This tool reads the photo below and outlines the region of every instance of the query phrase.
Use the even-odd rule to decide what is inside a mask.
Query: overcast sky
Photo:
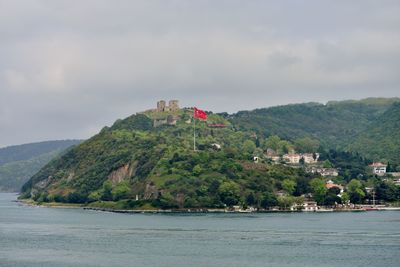
[[[117,119],[154,106],[159,99],[179,99],[183,106],[196,106],[209,110],[234,112],[240,110],[298,102],[356,99],[375,96],[389,97],[400,96],[400,1],[368,0],[353,1],[343,0],[272,1],[164,0],[157,1],[101,0],[64,1],[50,0],[0,0],[0,146],[55,139],[87,138],[96,133],[105,125],[110,125]]]

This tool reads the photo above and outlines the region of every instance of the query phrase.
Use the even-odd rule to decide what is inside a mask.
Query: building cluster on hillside
[[[304,162],[304,163],[309,164],[317,163],[317,162],[319,158],[319,153],[295,153],[294,152],[287,154],[283,155],[283,160],[284,160],[291,164],[299,164],[303,158]]]
[[[318,167],[312,166],[311,168],[307,168],[306,171],[310,173],[317,174],[319,174],[324,177],[335,177],[339,175],[339,173],[338,169],[334,168],[328,168]]]
[[[281,161],[281,156],[272,149],[268,148],[266,152],[265,157],[272,160],[273,162],[277,163]]]
[[[318,174],[324,177],[335,177],[339,175],[339,170],[336,168],[326,168],[322,167],[322,164],[318,164],[319,157],[320,157],[319,153],[295,153],[293,150],[291,153],[285,154],[281,156],[272,149],[268,149],[264,155],[266,158],[271,160],[275,163],[284,163],[295,166],[301,163],[302,159],[304,163],[310,165],[305,168],[306,172],[314,174]]]
[[[376,175],[380,176],[384,176],[387,177],[382,180],[386,181],[392,181],[396,186],[400,186],[400,172],[387,172],[387,165],[381,162],[374,162],[368,166],[372,168],[372,172]]]
[[[277,163],[281,161],[283,161],[289,164],[300,164],[303,158],[305,164],[314,164],[318,162],[319,157],[319,153],[296,153],[293,151],[287,154],[284,154],[282,157],[272,149],[267,149],[267,151],[265,155],[267,159],[268,158]]]

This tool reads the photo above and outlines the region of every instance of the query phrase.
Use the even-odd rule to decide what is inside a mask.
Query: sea
[[[0,193],[0,266],[34,267],[101,266],[236,266],[367,266],[400,266],[400,211],[390,211],[301,213],[202,214],[198,213],[174,214],[125,214],[78,209],[34,207],[23,205],[16,202],[17,194]]]

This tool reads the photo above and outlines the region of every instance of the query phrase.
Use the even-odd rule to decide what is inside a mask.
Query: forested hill
[[[39,201],[48,201],[82,203],[93,202],[97,205],[106,205],[103,201],[116,208],[133,208],[137,207],[148,208],[156,207],[163,208],[181,207],[193,208],[230,206],[249,196],[250,203],[263,200],[264,204],[271,199],[276,200],[273,193],[280,185],[280,179],[311,179],[304,171],[279,165],[253,164],[253,153],[263,154],[262,148],[256,148],[256,140],[251,132],[235,131],[227,120],[218,115],[210,114],[207,120],[196,123],[197,143],[197,151],[193,151],[193,124],[189,117],[194,113],[191,109],[183,109],[177,112],[168,114],[160,113],[135,114],[123,120],[119,120],[111,127],[105,127],[98,134],[70,150],[61,157],[50,162],[35,175],[23,186],[22,197],[27,197]],[[153,127],[154,120],[171,116],[179,117],[175,124]],[[212,124],[225,125],[225,127],[211,128]],[[303,193],[306,189],[300,188],[298,194]],[[132,201],[138,196],[139,201]]]
[[[329,148],[359,152],[364,156],[370,156],[374,159],[379,160],[385,159],[400,164],[400,160],[394,151],[400,151],[397,135],[400,130],[398,123],[399,119],[398,109],[400,98],[369,98],[364,100],[354,101],[335,101],[329,102],[325,105],[317,103],[297,104],[258,109],[251,111],[241,111],[228,117],[231,123],[238,129],[251,130],[262,136],[276,135],[288,140],[294,140],[298,138],[307,137],[318,139],[324,148]],[[374,147],[384,139],[385,147]]]
[[[361,132],[353,142],[349,144],[348,148],[352,151],[357,151],[361,154],[371,159],[395,163],[398,165],[400,164],[400,102],[393,105],[384,113],[367,126],[366,130]]]
[[[293,149],[303,153],[315,153],[318,149],[327,151],[334,147],[348,148],[358,140],[362,143],[361,135],[370,127],[375,126],[382,139],[385,134],[390,145],[397,146],[390,151],[398,151],[398,141],[392,141],[389,136],[398,126],[398,108],[397,99],[370,99],[361,101],[331,102],[326,105],[313,103],[283,106],[238,113],[233,115],[208,113],[207,121],[199,121],[196,125],[197,150],[193,152],[193,109],[186,108],[169,112],[151,111],[136,114],[122,120],[117,120],[112,127],[105,127],[95,136],[69,150],[60,157],[50,162],[30,179],[22,188],[22,198],[31,198],[39,202],[67,202],[109,207],[120,209],[131,208],[218,208],[243,203],[265,207],[276,205],[278,191],[284,190],[294,198],[317,190],[313,186],[325,188],[325,181],[306,171],[303,167],[294,168],[285,164],[273,164],[264,154],[270,148],[283,155]],[[346,183],[357,177],[363,177],[366,186],[369,178],[375,179],[372,174],[368,174],[366,168],[370,161],[350,153],[337,153],[333,151],[324,153],[324,165],[340,168],[339,182]],[[381,132],[377,123],[380,119],[389,130]],[[349,198],[360,203],[366,195],[360,193],[358,197]],[[325,190],[318,202],[325,203]],[[253,156],[261,159],[259,163],[253,163]],[[365,134],[365,141],[376,137]],[[361,181],[355,181],[357,188],[361,188]],[[283,198],[280,203],[284,206],[287,199]]]
[[[1,148],[0,149],[0,191],[18,192],[24,183],[33,175],[38,171],[53,158],[58,155],[67,148],[80,142],[79,140],[60,140],[58,141],[50,141],[26,144]]]
[[[64,149],[71,146],[81,142],[80,140],[56,140],[54,141],[50,141],[38,142],[26,144],[5,147],[0,149],[0,165],[11,162],[25,160],[53,151],[59,149]]]

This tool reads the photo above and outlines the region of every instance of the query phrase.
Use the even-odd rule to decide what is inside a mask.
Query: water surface
[[[122,214],[76,209],[61,209],[24,206],[12,201],[16,199],[16,194],[0,194],[0,266],[134,266],[318,266],[399,266],[400,258],[400,211],[380,211],[356,213],[285,213],[263,214],[186,214],[182,215],[160,214]]]

